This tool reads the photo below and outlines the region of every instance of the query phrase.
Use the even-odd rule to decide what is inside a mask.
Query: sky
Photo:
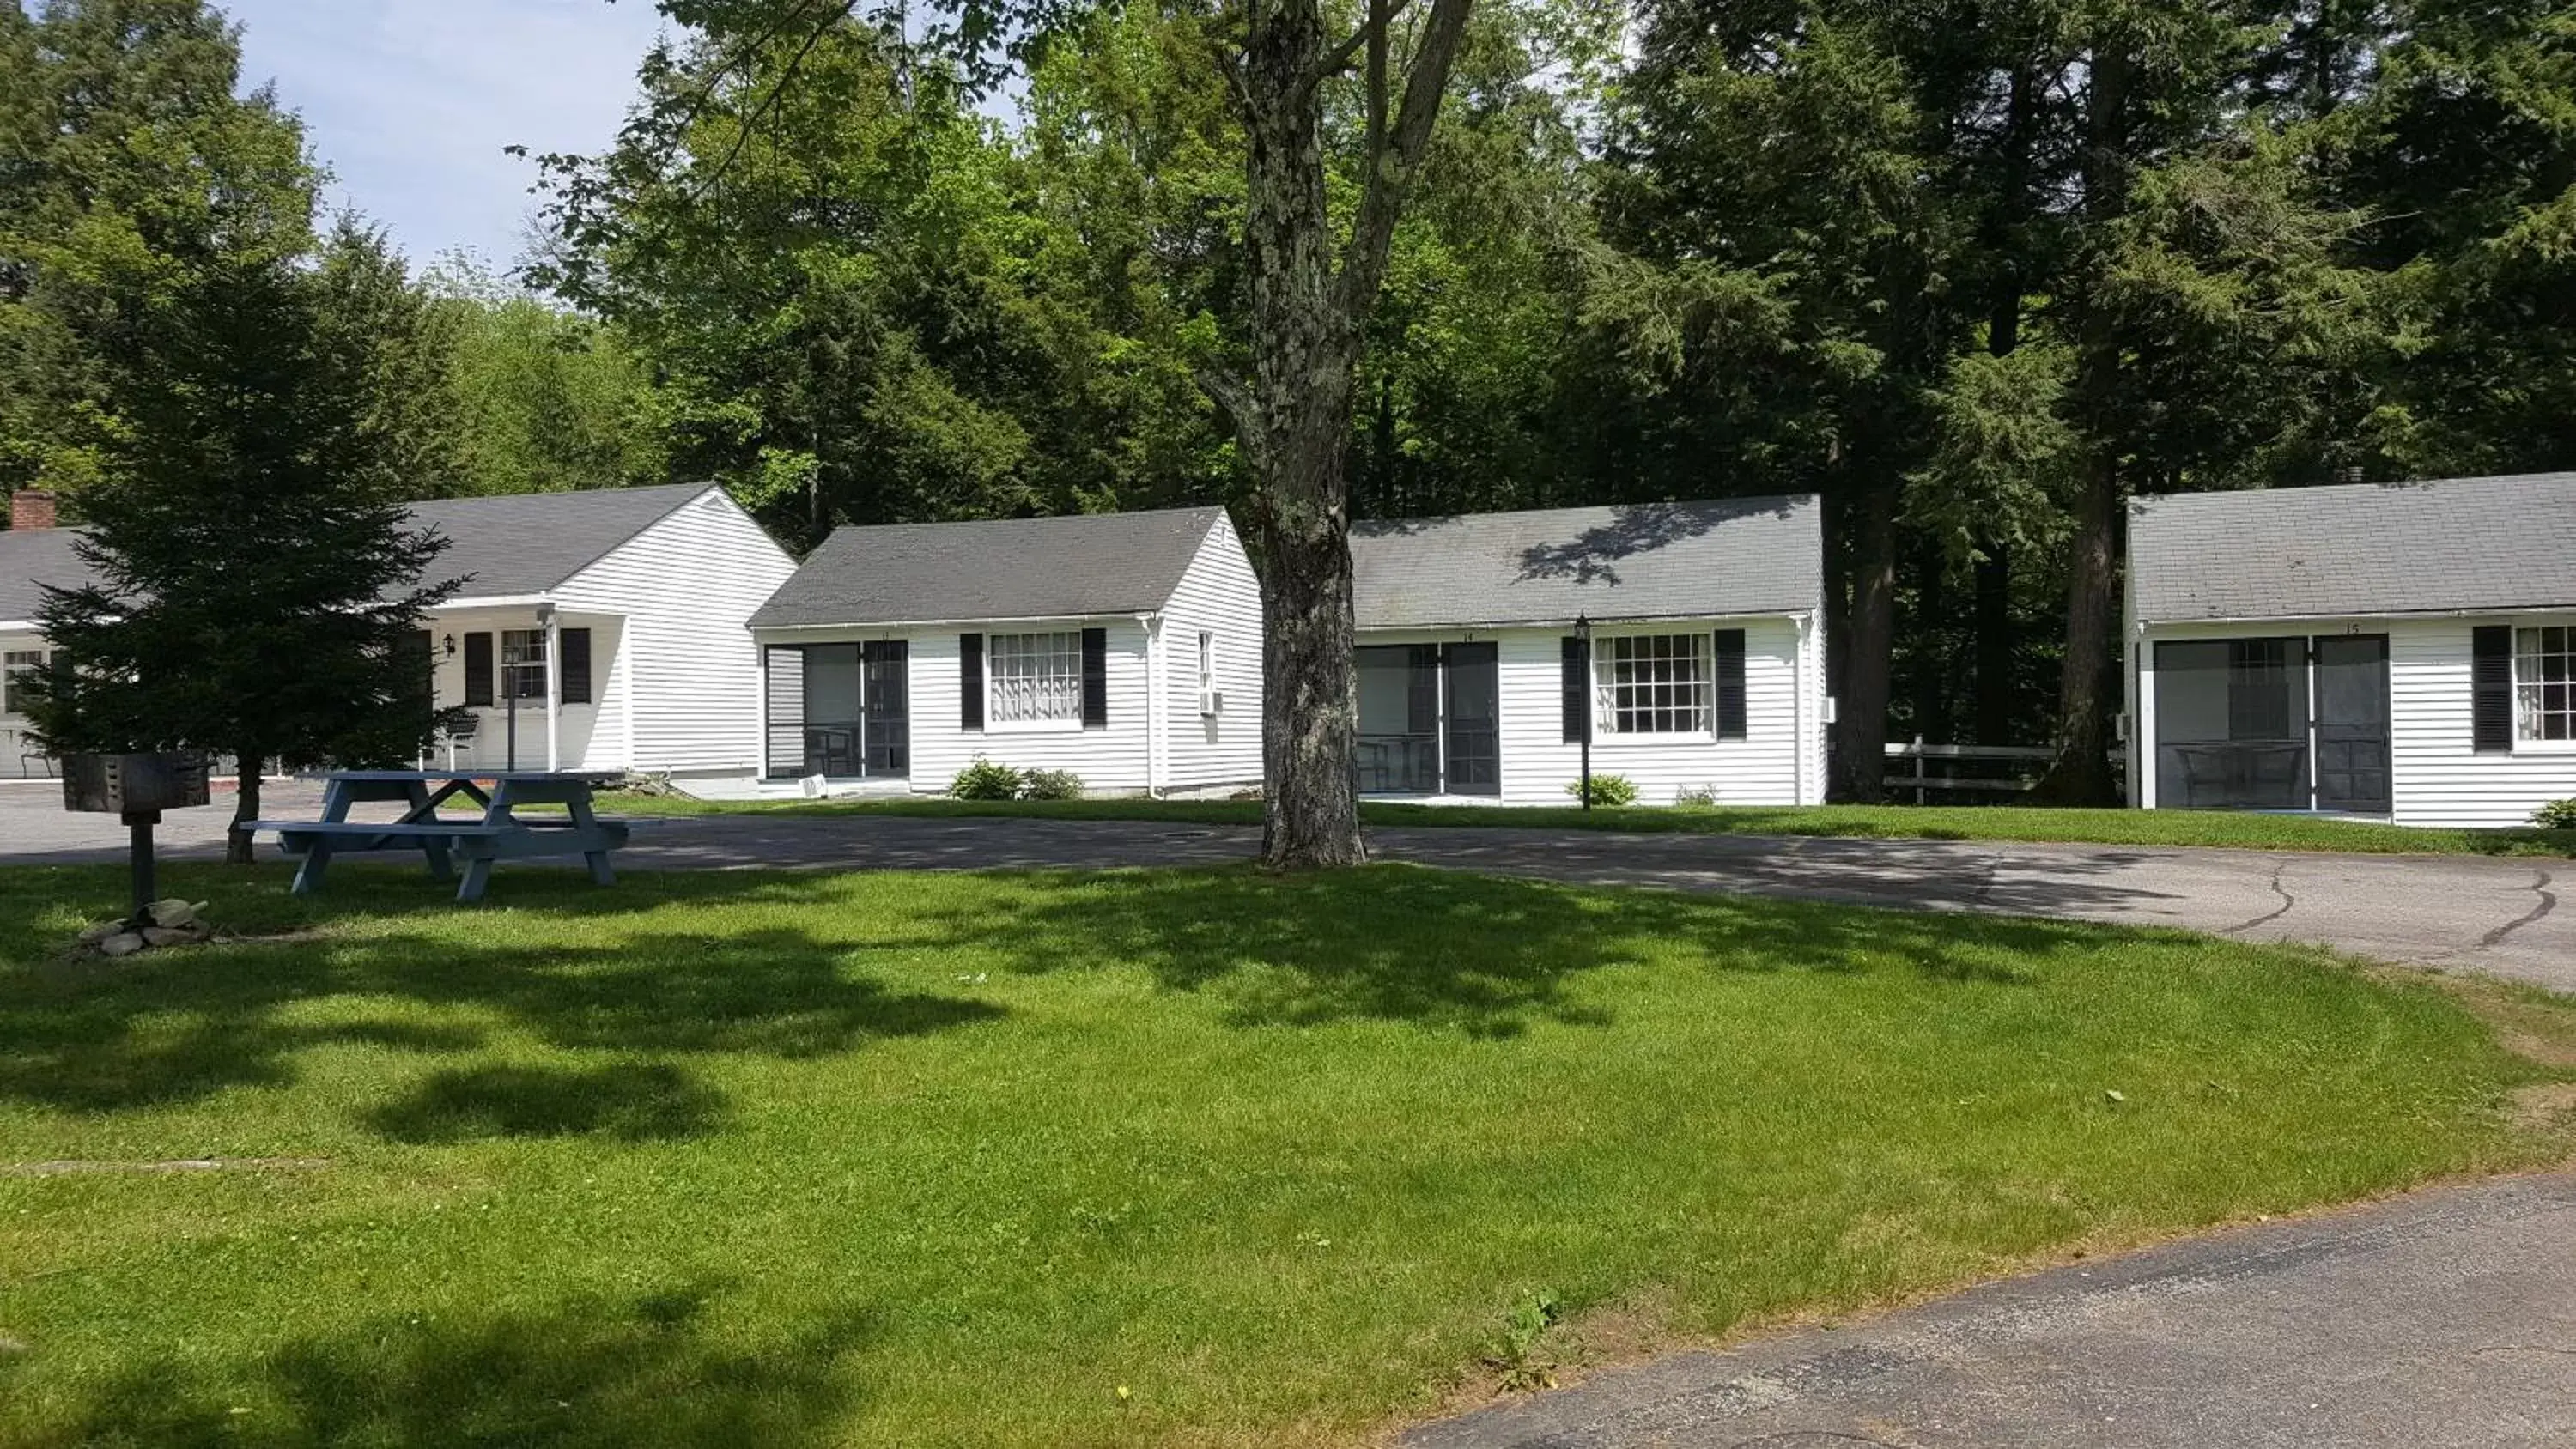
[[[335,175],[329,198],[382,223],[417,264],[463,248],[493,267],[506,267],[523,252],[536,166],[503,150],[598,152],[610,145],[635,90],[636,66],[662,26],[650,0],[262,0],[214,0],[241,27],[245,88],[274,80],[282,104],[304,117],[310,147]]]

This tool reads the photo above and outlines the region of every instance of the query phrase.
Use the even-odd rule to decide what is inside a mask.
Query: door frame
[[[1451,651],[1459,645],[1491,650],[1494,675],[1494,754],[1495,784],[1491,790],[1471,792],[1475,800],[1501,800],[1503,791],[1504,739],[1503,665],[1499,640],[1462,637],[1453,639],[1389,641],[1364,639],[1354,643],[1354,659],[1362,651],[1377,649],[1431,650],[1434,655],[1429,670],[1433,683],[1433,708],[1431,738],[1434,754],[1433,786],[1429,792],[1362,792],[1365,798],[1394,799],[1448,798],[1459,793],[1451,789]]]
[[[2395,788],[2393,639],[2385,628],[2358,621],[2330,630],[2283,620],[2280,627],[2266,627],[2265,621],[2244,621],[2239,632],[2146,638],[2141,643],[2136,698],[2145,727],[2139,732],[2137,759],[2148,766],[2148,785],[2135,793],[2141,809],[2193,809],[2157,803],[2167,783],[2161,756],[2165,745],[2164,720],[2155,700],[2163,671],[2157,667],[2161,649],[2168,644],[2225,643],[2258,639],[2294,639],[2300,641],[2298,660],[2304,686],[2306,722],[2305,807],[2252,813],[2349,815],[2358,812],[2322,810],[2318,804],[2321,763],[2317,676],[2318,642],[2327,639],[2378,639],[2382,662],[2381,693],[2388,738],[2384,741],[2390,781],[2390,811],[2393,815]]]

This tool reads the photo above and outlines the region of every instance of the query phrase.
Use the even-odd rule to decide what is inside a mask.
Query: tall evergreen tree
[[[111,398],[123,423],[100,479],[83,496],[87,527],[77,547],[95,581],[71,590],[48,589],[38,627],[75,665],[41,682],[29,713],[49,750],[199,749],[234,756],[240,785],[227,859],[249,862],[264,767],[396,763],[424,748],[437,726],[420,618],[457,587],[420,582],[444,541],[410,529],[369,427],[369,353],[327,324],[326,279],[274,253],[249,251],[206,261],[133,320],[112,356]]]

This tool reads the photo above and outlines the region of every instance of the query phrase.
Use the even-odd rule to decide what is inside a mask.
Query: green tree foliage
[[[48,590],[39,628],[77,663],[41,684],[30,715],[50,750],[203,749],[236,757],[240,788],[229,858],[247,862],[265,765],[397,763],[424,747],[437,725],[419,617],[454,593],[454,585],[420,583],[441,542],[409,531],[371,411],[375,354],[332,324],[339,278],[254,246],[206,258],[132,319],[111,354],[110,400],[122,425],[83,501],[89,525],[78,547],[95,581],[72,591]]]
[[[423,279],[431,326],[443,339],[449,371],[433,384],[454,412],[454,471],[434,484],[430,493],[514,494],[645,485],[665,481],[669,472],[670,404],[642,357],[620,330],[508,286],[465,257],[446,258]]]
[[[52,486],[74,499],[101,477],[102,457],[123,427],[109,401],[107,346],[150,307],[188,284],[199,267],[225,248],[291,255],[308,244],[317,172],[305,156],[300,128],[267,91],[237,95],[238,53],[235,30],[199,0],[43,0],[32,15],[18,5],[0,6],[0,490]]]

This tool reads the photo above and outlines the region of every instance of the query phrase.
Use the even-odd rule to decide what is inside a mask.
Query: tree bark
[[[262,775],[265,762],[264,751],[253,750],[237,750],[237,797],[236,812],[227,832],[225,862],[230,865],[249,865],[255,862],[255,836],[245,826],[260,818],[261,806]]]
[[[2123,495],[2120,433],[2116,411],[2122,384],[2121,348],[2115,320],[2099,295],[2099,276],[2089,278],[2079,304],[2075,400],[2087,437],[2087,452],[2076,504],[2068,570],[2067,621],[2054,758],[2035,795],[2054,804],[2116,805],[2108,732],[2119,561],[2118,519]],[[2128,93],[2137,68],[2123,37],[2104,35],[2091,46],[2082,164],[2082,215],[2088,229],[2105,229],[2125,212],[2129,180]]]
[[[1232,419],[1257,485],[1243,507],[1266,608],[1264,750],[1267,780],[1263,861],[1272,870],[1354,865],[1367,859],[1355,788],[1356,700],[1347,467],[1352,397],[1364,319],[1375,305],[1398,217],[1429,137],[1472,0],[1436,0],[1416,39],[1400,110],[1394,109],[1388,72],[1390,0],[1371,0],[1364,28],[1351,39],[1366,44],[1368,180],[1338,267],[1326,192],[1321,85],[1352,53],[1351,45],[1328,46],[1319,0],[1284,0],[1255,8],[1237,84],[1248,150],[1246,238],[1251,294],[1252,377],[1249,390],[1212,375],[1201,380]]]
[[[2116,464],[2099,451],[2087,464],[2074,522],[2067,597],[2068,625],[2061,683],[2056,755],[2037,793],[2047,802],[2068,805],[2117,805],[2108,751],[2109,681],[2115,677],[2115,592],[2118,574],[2116,527],[2121,494]]]
[[[1837,713],[1835,762],[1840,798],[1871,803],[1883,798],[1896,579],[1898,490],[1891,487],[1872,489],[1855,500],[1847,536],[1853,540],[1848,588],[1849,602],[1845,634],[1848,641]]]

